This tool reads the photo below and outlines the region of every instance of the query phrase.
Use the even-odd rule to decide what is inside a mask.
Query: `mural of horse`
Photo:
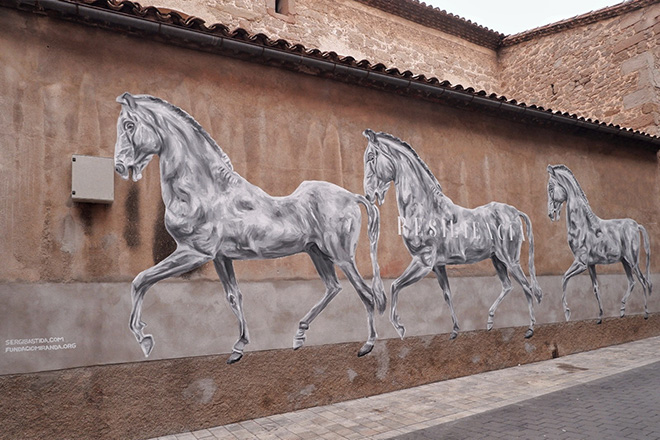
[[[616,219],[604,220],[597,217],[591,209],[585,194],[571,170],[564,165],[548,165],[549,180],[547,189],[548,195],[548,215],[552,221],[559,220],[562,204],[566,203],[566,219],[569,245],[575,259],[564,275],[562,281],[562,302],[567,322],[570,317],[570,311],[566,299],[566,289],[569,279],[588,269],[599,308],[599,314],[597,323],[601,324],[603,312],[595,266],[597,264],[610,264],[622,262],[628,281],[628,288],[622,300],[620,316],[624,317],[626,303],[635,285],[634,274],[643,286],[645,318],[648,318],[647,295],[651,294],[652,286],[649,274],[650,266],[650,242],[646,229],[631,219]],[[646,263],[646,277],[639,268],[640,231],[644,240],[644,248],[647,256]]]
[[[542,293],[536,278],[534,264],[534,242],[531,222],[526,214],[509,205],[493,202],[474,209],[467,209],[454,204],[443,192],[436,178],[410,145],[389,134],[366,129],[363,133],[369,142],[364,155],[364,188],[367,199],[382,204],[392,181],[395,185],[400,219],[404,224],[402,236],[405,244],[412,257],[412,261],[400,277],[395,280],[391,287],[391,300],[390,319],[401,338],[405,333],[405,328],[400,323],[396,309],[398,295],[401,289],[414,283],[433,271],[437,278],[451,313],[453,324],[451,339],[456,338],[459,327],[452,303],[451,294],[445,266],[457,264],[470,264],[490,258],[502,285],[502,292],[488,311],[487,330],[492,329],[495,311],[503,299],[512,289],[509,272],[522,287],[529,307],[530,323],[525,338],[533,336],[535,320],[533,306],[533,295],[540,304]],[[521,217],[526,225],[529,241],[529,269],[531,281],[531,286],[520,265],[521,244],[524,239]]]
[[[367,311],[368,319],[368,339],[357,355],[361,356],[371,352],[377,335],[374,324],[374,307],[383,313],[386,301],[376,256],[379,227],[379,210],[363,197],[328,182],[304,181],[292,194],[284,197],[272,197],[236,173],[228,157],[204,129],[189,115],[179,108],[155,97],[125,93],[117,98],[122,107],[117,123],[117,140],[115,150],[115,170],[122,178],[137,181],[142,177],[142,172],[154,155],[159,155],[162,198],[166,208],[165,227],[177,244],[176,250],[161,262],[137,275],[131,284],[132,308],[129,326],[147,357],[155,346],[153,336],[143,333],[144,323],[141,318],[141,309],[145,293],[155,282],[190,271],[212,260],[225,291],[227,299],[239,322],[239,337],[227,362],[232,363],[240,360],[249,338],[240,292],[233,269],[233,260],[277,258],[303,252],[309,255],[326,287],[325,296],[301,319],[293,341],[293,349],[299,348],[304,344],[306,331],[313,320],[341,290],[334,266],[339,267],[356,290]],[[356,268],[355,255],[361,224],[360,204],[366,207],[373,271],[372,285],[368,286]]]

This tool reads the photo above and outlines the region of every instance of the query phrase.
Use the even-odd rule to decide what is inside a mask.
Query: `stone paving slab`
[[[476,415],[522,403],[531,399],[660,362],[660,336],[629,343],[561,357],[556,359],[464,377],[370,397],[261,418],[193,432],[160,437],[156,440],[213,440],[256,439],[260,440],[345,439],[390,439],[418,431],[467,420]],[[484,435],[475,438],[500,438]],[[543,420],[547,424],[552,424],[553,420]]]

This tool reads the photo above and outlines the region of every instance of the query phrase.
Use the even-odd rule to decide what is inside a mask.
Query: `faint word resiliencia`
[[[456,238],[460,237],[478,239],[487,236],[492,239],[496,236],[501,240],[509,239],[513,241],[514,235],[514,223],[510,223],[507,227],[500,223],[497,227],[491,227],[488,223],[468,222],[464,222],[460,224],[451,222],[448,225],[443,222],[438,222],[434,219],[429,220],[421,219],[416,217],[407,220],[399,216],[397,217],[398,235],[413,236],[427,235],[433,237],[441,235],[444,238]],[[523,228],[521,223],[515,226]],[[525,242],[524,233],[521,239]]]

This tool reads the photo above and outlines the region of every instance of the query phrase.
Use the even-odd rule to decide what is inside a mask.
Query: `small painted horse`
[[[403,240],[413,259],[402,275],[392,283],[390,320],[401,337],[405,335],[405,329],[400,323],[396,308],[399,291],[423,278],[432,270],[436,275],[451,313],[453,324],[452,339],[456,337],[459,327],[452,303],[450,290],[445,265],[470,264],[490,258],[496,270],[502,285],[501,293],[489,310],[487,325],[488,330],[492,329],[495,311],[503,299],[512,289],[509,272],[522,287],[529,307],[530,323],[525,338],[533,336],[535,320],[533,306],[533,295],[540,304],[542,293],[536,278],[534,264],[534,246],[532,226],[528,216],[512,206],[495,202],[473,209],[467,209],[454,204],[443,192],[436,178],[411,146],[392,135],[367,129],[364,134],[369,140],[364,157],[364,188],[367,199],[382,204],[390,183],[394,181],[400,218],[403,222]],[[529,239],[529,266],[531,286],[520,265],[520,251],[524,237],[520,217],[525,221]]]
[[[651,295],[652,287],[649,275],[650,265],[650,242],[646,229],[631,219],[618,219],[604,220],[597,217],[591,209],[586,196],[571,170],[564,165],[548,165],[549,180],[547,189],[548,195],[548,215],[552,221],[559,220],[562,204],[566,202],[566,217],[569,247],[576,258],[564,275],[562,281],[562,302],[567,322],[570,317],[570,311],[566,299],[566,289],[569,279],[588,269],[599,308],[598,324],[602,322],[603,312],[595,266],[597,264],[610,264],[621,262],[628,278],[628,288],[622,300],[620,316],[624,317],[626,303],[635,285],[633,272],[641,282],[644,292],[644,302],[645,318],[648,318],[647,295]],[[639,268],[640,231],[644,240],[644,248],[647,256],[646,265],[646,277]]]
[[[155,345],[152,335],[144,335],[141,309],[145,292],[158,281],[190,271],[212,260],[225,291],[229,303],[239,322],[239,336],[227,363],[239,361],[249,340],[247,325],[243,314],[242,298],[233,269],[233,260],[277,258],[303,252],[310,256],[326,287],[325,296],[301,319],[293,344],[295,350],[303,345],[306,331],[313,320],[341,290],[334,266],[339,266],[356,290],[367,311],[369,332],[368,339],[357,355],[361,356],[371,352],[376,336],[373,313],[375,306],[381,313],[385,310],[386,300],[376,257],[376,250],[379,231],[379,214],[377,209],[363,197],[327,182],[303,182],[292,195],[281,197],[272,197],[236,173],[228,157],[203,128],[183,110],[160,99],[146,95],[135,96],[125,93],[116,99],[123,106],[117,122],[117,140],[115,152],[115,170],[123,178],[138,181],[143,170],[154,155],[159,155],[162,197],[166,208],[165,226],[178,245],[176,250],[163,261],[139,274],[132,283],[132,311],[129,326],[147,357]],[[360,230],[361,216],[359,203],[366,207],[374,277],[370,288],[356,269],[355,254]]]

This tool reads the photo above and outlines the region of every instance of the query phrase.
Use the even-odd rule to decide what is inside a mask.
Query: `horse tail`
[[[538,283],[536,276],[534,260],[534,239],[531,221],[527,215],[519,210],[519,215],[524,221],[526,225],[527,232],[529,244],[529,256],[528,262],[529,270],[531,281],[531,286],[532,292],[536,298],[538,303],[541,303],[542,295],[542,291]]]
[[[638,228],[642,235],[644,243],[644,248],[646,255],[646,276],[648,287],[648,294],[651,295],[652,285],[650,275],[650,240],[648,234],[646,230],[642,225],[638,225]]]
[[[380,270],[377,258],[377,248],[380,230],[380,218],[379,209],[375,205],[371,203],[363,196],[357,194],[357,201],[366,207],[368,218],[368,233],[370,244],[370,251],[373,271],[372,288],[374,302],[380,314],[384,313],[386,306],[386,296],[380,273]]]

